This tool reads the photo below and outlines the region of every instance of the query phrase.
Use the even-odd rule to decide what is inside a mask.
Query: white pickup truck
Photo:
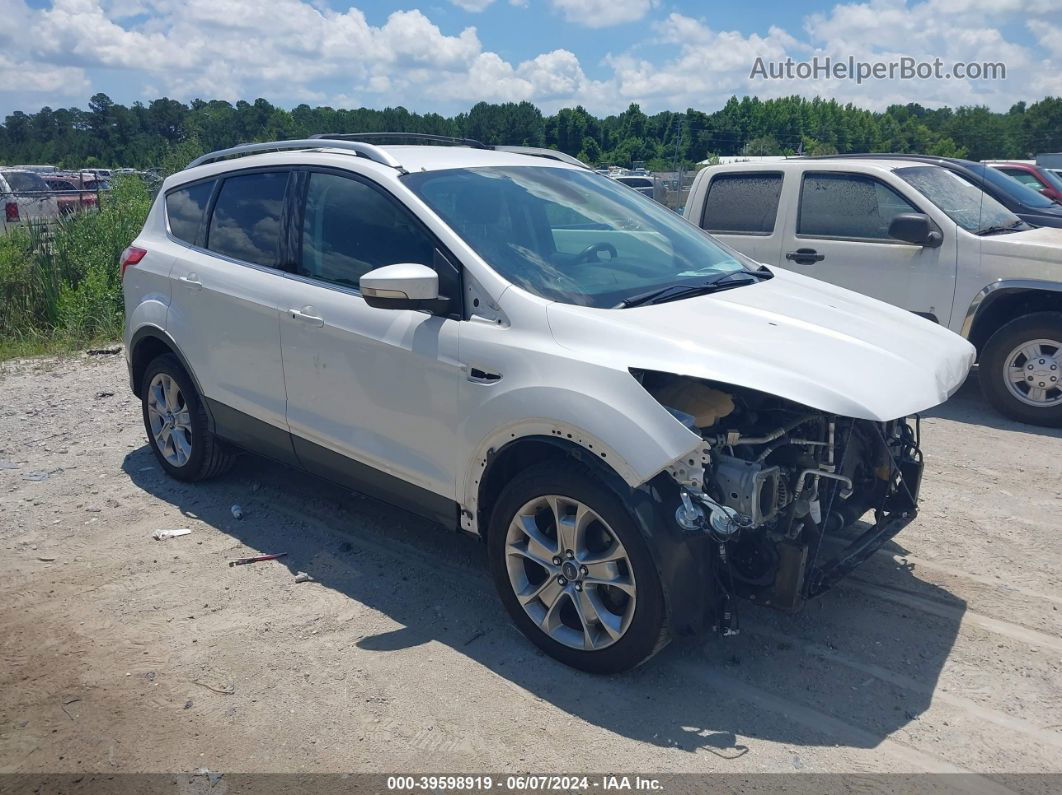
[[[845,287],[909,310],[968,338],[978,349],[981,388],[989,402],[1005,415],[1032,424],[1062,427],[1062,229],[1033,228],[961,177],[939,166],[899,159],[837,159],[795,159],[764,163],[738,163],[704,168],[694,179],[684,216],[727,244],[766,265],[785,268]]]
[[[56,197],[40,175],[32,171],[19,169],[0,169],[0,236],[16,226],[34,223],[52,223],[59,218],[59,210]]]

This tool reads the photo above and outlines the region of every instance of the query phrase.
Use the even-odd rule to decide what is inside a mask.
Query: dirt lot
[[[739,638],[675,643],[642,670],[604,679],[569,670],[540,654],[509,625],[494,595],[479,543],[272,463],[246,456],[220,481],[190,487],[165,478],[145,443],[138,404],[128,391],[121,355],[8,362],[0,373],[0,772],[261,771],[723,771],[885,771],[1062,772],[1062,433],[1010,424],[989,412],[971,383],[923,422],[927,468],[920,519],[846,582],[795,617],[745,606]],[[229,557],[287,551],[283,561],[229,568]],[[150,538],[155,529],[185,527],[192,535],[158,543]],[[243,506],[242,522],[229,512],[235,502]],[[298,570],[316,581],[295,583]]]

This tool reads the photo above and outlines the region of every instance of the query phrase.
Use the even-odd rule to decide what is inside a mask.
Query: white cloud
[[[594,63],[583,62],[576,51],[544,47],[524,60],[508,60],[492,48],[487,15],[482,25],[443,29],[428,10],[398,10],[372,25],[357,6],[338,11],[322,0],[54,0],[44,9],[30,8],[25,0],[0,0],[0,89],[4,111],[26,105],[29,96],[41,105],[85,99],[100,87],[91,83],[106,69],[109,84],[129,85],[120,101],[163,94],[186,100],[194,97],[236,99],[263,96],[287,106],[301,101],[405,106],[415,110],[453,112],[479,101],[531,100],[547,111],[578,103],[597,113],[611,113],[637,101],[647,110],[719,107],[731,94],[827,96],[879,109],[890,103],[916,101],[927,105],[981,103],[1003,110],[1016,101],[1062,93],[1062,28],[1053,17],[1059,0],[870,0],[840,3],[805,18],[801,29],[732,30],[734,17],[722,14],[706,19],[661,10],[659,0],[549,0],[568,22],[596,28],[644,19],[646,34],[634,48],[618,47]],[[816,55],[874,61],[909,56],[921,60],[1006,62],[1008,81],[768,81],[748,79],[755,58],[807,60]],[[450,0],[463,8],[482,11],[492,0]],[[1016,22],[1025,23],[1028,33],[1016,40]],[[522,7],[528,0],[507,0]]]
[[[481,12],[492,4],[495,0],[450,0],[451,3],[467,11],[476,13]]]
[[[659,0],[551,0],[552,5],[563,13],[567,21],[592,28],[601,28],[641,20]]]
[[[21,94],[38,93],[52,95],[67,98],[85,95],[90,89],[90,84],[83,70],[78,68],[54,66],[29,60],[17,61],[0,52],[0,93],[17,93]]]

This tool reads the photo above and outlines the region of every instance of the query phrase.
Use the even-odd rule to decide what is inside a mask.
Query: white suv
[[[946,400],[966,378],[975,350],[957,335],[890,305],[792,273],[764,269],[658,204],[577,164],[472,146],[375,146],[362,141],[321,139],[244,146],[206,156],[165,181],[142,232],[122,258],[131,387],[141,397],[148,438],[162,466],[177,479],[197,480],[223,472],[239,448],[304,468],[484,539],[500,597],[519,628],[538,646],[568,664],[592,671],[619,671],[644,662],[673,635],[707,630],[736,632],[736,599],[744,597],[790,610],[829,587],[914,519],[922,467],[916,422],[904,418]],[[866,515],[854,542],[848,530]]]

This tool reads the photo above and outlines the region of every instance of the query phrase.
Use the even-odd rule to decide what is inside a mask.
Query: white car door
[[[705,191],[700,217],[690,219],[718,239],[759,262],[771,265],[779,262],[784,231],[778,217],[779,200],[783,184],[783,173],[770,171],[751,171],[747,172],[724,172],[713,175]]]
[[[286,431],[286,403],[280,350],[278,305],[290,280],[278,268],[281,248],[282,222],[289,171],[274,169],[229,173],[219,180],[206,180],[169,192],[166,201],[171,250],[175,257],[171,275],[173,282],[167,328],[192,368],[222,434],[241,442],[245,434],[259,442],[253,446],[282,459],[292,457]]]
[[[341,481],[362,481],[381,497],[398,498],[412,509],[453,521],[458,384],[464,373],[458,359],[458,316],[368,306],[358,292],[359,279],[365,272],[386,265],[413,261],[440,270],[440,291],[451,296],[455,310],[460,297],[459,278],[438,249],[439,244],[405,207],[370,180],[342,172],[309,169],[300,173],[300,205],[295,214],[296,266],[282,304],[280,337],[288,403],[287,416],[296,451],[303,466]]]
[[[942,234],[941,245],[935,247],[915,245],[889,237],[890,222],[899,214],[928,212],[914,198],[905,196],[872,174],[809,169],[787,187],[789,214],[784,224],[781,266],[867,295],[948,325],[955,285],[957,256],[954,234]]]

